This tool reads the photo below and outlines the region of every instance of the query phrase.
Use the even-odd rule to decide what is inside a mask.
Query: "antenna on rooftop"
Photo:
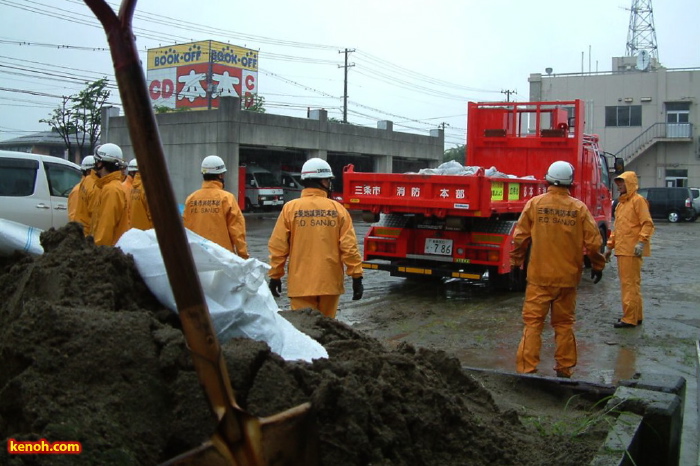
[[[654,59],[658,64],[658,50],[656,38],[656,32],[654,26],[652,0],[632,0],[632,4],[630,10],[630,19],[626,49],[626,56],[633,57],[639,56],[641,52],[645,52],[649,59]]]

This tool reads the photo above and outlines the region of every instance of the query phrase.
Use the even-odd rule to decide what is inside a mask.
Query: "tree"
[[[77,163],[85,156],[93,153],[101,134],[101,112],[111,92],[106,89],[108,82],[106,77],[86,84],[86,88],[75,95],[63,96],[61,105],[55,109],[49,119],[41,119],[40,122],[46,123],[54,130],[60,134],[66,146],[70,159]],[[78,160],[73,160],[77,149]]]
[[[258,113],[265,113],[266,109],[264,108],[265,98],[257,94],[247,94],[244,99],[241,100],[243,110]]]
[[[169,113],[179,113],[186,112],[192,110],[188,107],[183,107],[175,109],[166,106],[158,105],[153,105],[154,113],[158,114]]]
[[[443,158],[443,162],[452,161],[450,160],[455,160],[461,164],[465,164],[466,150],[466,145],[460,145],[453,148],[444,151]]]

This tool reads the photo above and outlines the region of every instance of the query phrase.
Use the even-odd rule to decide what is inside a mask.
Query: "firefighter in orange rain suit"
[[[222,159],[214,154],[204,158],[201,167],[203,178],[202,187],[188,196],[185,203],[183,216],[184,226],[203,237],[223,247],[244,259],[249,259],[246,241],[245,219],[233,194],[224,190],[224,175],[227,170]]]
[[[126,175],[123,179],[122,183],[122,187],[125,193],[127,204],[127,211],[131,210],[130,209],[131,197],[131,192],[133,184],[134,176],[137,170],[137,162],[135,158],[128,163]]]
[[[649,210],[647,200],[637,193],[638,187],[638,179],[634,172],[626,171],[614,179],[620,193],[615,214],[614,229],[607,242],[605,254],[606,260],[609,260],[614,248],[618,267],[618,273],[620,281],[623,316],[614,326],[618,328],[629,328],[634,327],[643,321],[643,302],[641,292],[641,269],[643,261],[643,256],[650,256],[650,241],[655,229]]]
[[[96,245],[114,246],[125,231],[129,229],[126,195],[121,184],[122,180],[121,168],[125,165],[120,148],[116,144],[108,143],[97,147],[95,154],[95,169],[99,177],[95,186],[97,190],[96,195],[95,209],[92,213],[92,221],[91,234]]]
[[[95,161],[94,156],[90,155],[85,157],[81,163],[81,167],[84,174],[86,174],[79,184],[79,189],[76,207],[75,216],[73,220],[82,224],[84,235],[88,236],[90,232],[92,220],[92,211],[91,207],[94,203],[94,199],[96,192],[95,185],[98,177],[94,169]]]
[[[133,172],[133,181],[130,193],[129,192],[130,200],[128,207],[129,215],[129,220],[131,227],[143,230],[153,229],[153,223],[144,188],[140,173],[136,171]],[[135,159],[130,164],[133,162],[135,165]]]
[[[577,286],[581,278],[583,262],[582,258],[584,246],[592,265],[592,276],[595,284],[601,279],[606,260],[600,252],[603,240],[594,220],[586,205],[570,195],[569,188],[573,181],[573,167],[567,162],[558,161],[551,165],[545,178],[550,185],[546,193],[532,198],[526,205],[517,223],[514,238],[514,247],[510,256],[511,267],[522,267],[528,248],[531,244],[529,263],[527,269],[527,287],[522,312],[524,327],[516,358],[517,371],[521,373],[535,373],[540,360],[541,335],[546,317],[551,308],[550,321],[555,333],[555,370],[558,377],[570,377],[577,362],[577,352],[574,331]]]
[[[311,158],[303,165],[301,173],[303,188],[300,198],[290,201],[283,206],[268,243],[271,269],[269,285],[273,295],[278,297],[281,290],[281,278],[285,272],[285,264],[288,259],[288,294],[292,310],[311,308],[318,309],[325,317],[335,318],[340,296],[344,291],[343,266],[353,281],[353,300],[361,299],[363,292],[362,278],[363,274],[362,264],[351,216],[341,204],[329,198],[332,174],[329,164],[320,158]]]

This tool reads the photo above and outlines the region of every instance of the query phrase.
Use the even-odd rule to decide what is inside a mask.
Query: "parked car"
[[[652,187],[639,189],[637,192],[648,200],[650,211],[652,218],[661,219],[666,219],[670,222],[675,223],[679,221],[695,221],[697,218],[697,212],[693,209],[691,188],[675,187]]]
[[[0,217],[9,220],[45,230],[63,226],[68,222],[67,203],[68,195],[76,184],[80,182],[82,174],[78,165],[54,156],[8,151],[0,151]]]
[[[692,204],[696,214],[700,214],[700,188],[690,188],[693,197]]]
[[[297,172],[293,172],[281,171],[281,181],[284,193],[284,201],[285,203],[289,201],[300,197],[301,191],[304,187],[301,183],[301,173]]]

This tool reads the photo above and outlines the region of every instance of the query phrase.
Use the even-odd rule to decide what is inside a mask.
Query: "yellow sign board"
[[[258,51],[216,41],[206,40],[197,42],[167,46],[148,50],[147,57],[147,70],[152,70],[204,63],[218,64],[253,71],[258,71]]]
[[[504,183],[502,182],[492,182],[491,185],[491,200],[494,201],[501,201],[505,198],[503,197],[504,191]]]
[[[511,201],[516,201],[520,199],[520,183],[509,183],[508,196],[508,200]]]

